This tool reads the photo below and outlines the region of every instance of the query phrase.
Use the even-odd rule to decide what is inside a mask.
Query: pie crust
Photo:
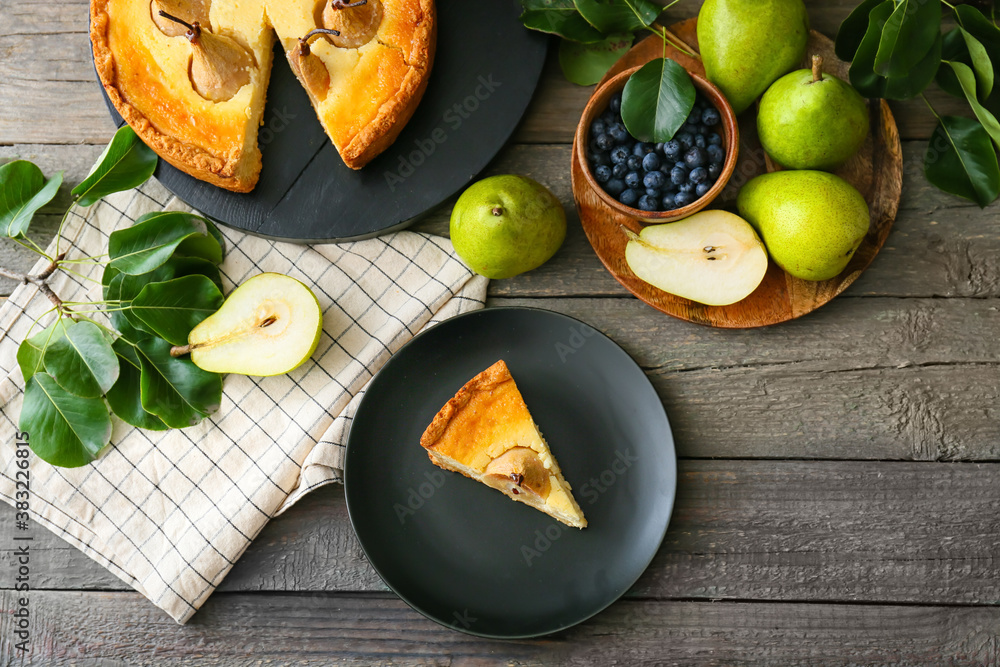
[[[262,163],[256,136],[263,113],[276,30],[286,51],[316,24],[317,8],[323,8],[316,0],[213,0],[211,7],[211,32],[229,37],[251,51],[255,64],[249,80],[231,99],[213,103],[196,94],[189,78],[190,46],[184,36],[167,37],[152,23],[149,0],[91,0],[91,39],[97,73],[112,104],[143,141],[170,164],[196,178],[236,192],[249,192],[257,183]],[[357,170],[391,145],[413,113],[425,90],[433,60],[436,31],[434,0],[381,0],[385,14],[373,40],[358,48],[338,48],[324,40],[315,50],[330,72],[330,91],[325,100],[314,105],[322,124],[347,165]]]
[[[546,442],[541,435],[504,361],[500,360],[465,384],[436,415],[423,434],[420,443],[427,451],[431,461],[442,468],[459,472],[499,490],[514,500],[526,503],[573,527],[586,528],[587,521]]]

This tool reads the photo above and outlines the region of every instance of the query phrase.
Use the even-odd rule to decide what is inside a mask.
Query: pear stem
[[[823,58],[818,55],[812,55],[812,82],[815,83],[822,80],[823,72],[822,73]]]
[[[197,44],[201,31],[201,26],[197,21],[192,24],[180,18],[170,14],[163,10],[159,10],[158,13],[160,16],[185,27],[188,31],[186,35],[187,39],[193,44]]]
[[[354,2],[348,3],[343,0],[331,0],[331,7],[334,9],[343,9],[356,7],[361,6],[367,3],[367,0],[358,0]]]
[[[333,29],[317,28],[307,33],[304,37],[299,38],[300,50],[301,55],[306,56],[310,55],[310,48],[308,42],[309,39],[319,34],[328,34],[334,36],[338,36],[342,33]]]
[[[171,357],[176,358],[189,354],[193,347],[189,344],[187,345],[179,346],[175,346],[171,347],[170,352]]]

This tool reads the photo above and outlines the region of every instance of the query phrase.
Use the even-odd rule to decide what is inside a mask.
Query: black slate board
[[[403,228],[465,186],[499,151],[511,135],[533,95],[543,65],[548,41],[545,36],[525,29],[517,19],[521,10],[518,0],[495,1],[437,0],[438,22],[437,48],[431,78],[420,106],[393,145],[359,172],[346,167],[320,126],[306,94],[293,75],[282,50],[277,43],[260,140],[264,164],[258,184],[250,194],[233,193],[192,178],[161,160],[155,175],[173,194],[218,222],[257,235],[307,244],[360,239]],[[124,123],[106,97],[112,115],[118,127]]]

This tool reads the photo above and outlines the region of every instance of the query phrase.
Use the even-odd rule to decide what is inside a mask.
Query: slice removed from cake
[[[458,472],[499,490],[512,499],[529,505],[570,526],[581,528],[587,527],[587,521],[547,444],[536,426],[505,362],[501,360],[467,382],[433,419],[421,438],[421,445],[427,450],[430,460],[441,468]]]

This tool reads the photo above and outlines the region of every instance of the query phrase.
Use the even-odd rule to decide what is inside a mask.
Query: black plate
[[[247,232],[277,239],[313,243],[360,239],[402,228],[458,191],[486,166],[510,137],[533,95],[545,58],[547,37],[524,28],[519,21],[520,5],[516,0],[437,0],[438,30],[435,60],[430,81],[420,106],[393,145],[359,172],[346,167],[320,126],[306,94],[291,71],[281,48],[277,43],[259,143],[264,157],[259,183],[250,194],[233,193],[192,178],[161,160],[155,176],[175,195],[213,219]],[[112,117],[120,128],[124,122],[105,96]]]
[[[676,461],[672,436],[662,404],[642,370],[615,342],[580,321],[553,312],[526,308],[489,308],[453,318],[416,337],[393,356],[372,381],[354,419],[348,441],[345,465],[346,498],[351,520],[367,557],[389,587],[419,612],[448,627],[480,636],[510,638],[538,636],[567,628],[599,612],[626,592],[650,563],[664,536],[672,509],[676,482]],[[590,524],[580,531],[457,473],[443,471],[432,464],[418,442],[423,431],[439,409],[469,379],[501,358],[505,360]]]

